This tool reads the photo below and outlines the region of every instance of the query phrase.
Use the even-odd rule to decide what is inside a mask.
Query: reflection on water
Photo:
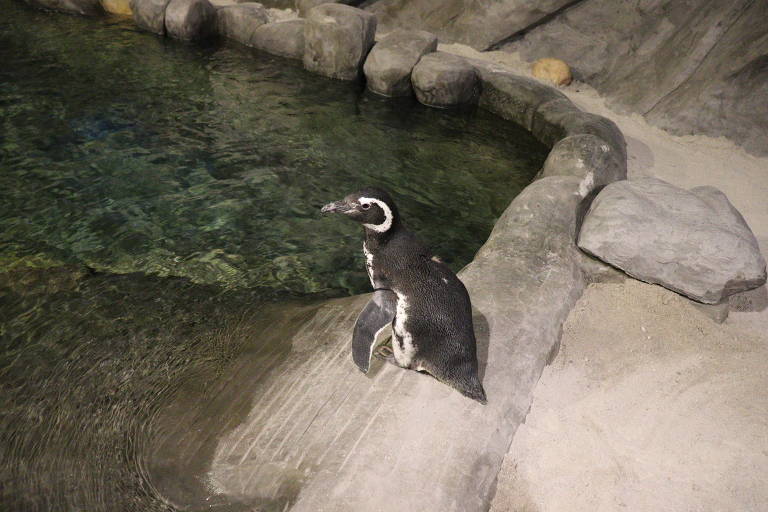
[[[17,1],[0,0],[0,253],[0,501],[7,510],[168,510],[143,474],[142,449],[153,435],[151,418],[183,384],[220,370],[241,351],[258,348],[260,337],[254,327],[265,303],[359,293],[368,287],[361,259],[359,226],[318,215],[319,206],[369,183],[386,187],[394,193],[408,222],[456,269],[467,263],[487,236],[495,218],[537,170],[547,151],[528,134],[483,112],[447,112],[371,97],[357,84],[334,82],[305,73],[298,65],[231,45],[188,45],[137,32],[128,20],[94,20],[33,11]]]

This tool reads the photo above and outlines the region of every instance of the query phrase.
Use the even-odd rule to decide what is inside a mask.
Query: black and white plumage
[[[485,403],[486,395],[478,377],[478,366],[470,300],[467,290],[452,270],[429,250],[416,236],[404,227],[394,202],[386,191],[375,188],[367,188],[323,207],[321,212],[342,214],[362,224],[365,230],[365,240],[363,246],[368,274],[375,292],[373,297],[360,314],[355,325],[353,337],[353,360],[363,372],[367,373],[378,333],[391,323],[393,334],[391,361],[401,367],[426,372],[472,399]]]

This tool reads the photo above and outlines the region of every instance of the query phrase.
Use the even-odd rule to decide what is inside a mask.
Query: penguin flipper
[[[361,312],[356,321],[353,332],[352,349],[353,360],[363,373],[368,372],[376,338],[380,331],[393,321],[396,311],[397,297],[395,293],[390,290],[378,290],[374,292],[373,297]]]

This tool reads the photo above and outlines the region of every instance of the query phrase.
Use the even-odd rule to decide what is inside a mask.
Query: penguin
[[[354,326],[352,348],[353,360],[362,372],[368,372],[378,334],[390,324],[392,328],[392,351],[380,350],[377,355],[400,367],[427,373],[472,399],[485,405],[486,395],[478,376],[478,365],[470,299],[466,288],[453,271],[408,229],[403,224],[394,201],[386,191],[378,188],[365,188],[342,199],[323,206],[320,212],[341,214],[363,225],[365,236],[363,247],[367,272],[374,291],[373,297],[360,314]]]

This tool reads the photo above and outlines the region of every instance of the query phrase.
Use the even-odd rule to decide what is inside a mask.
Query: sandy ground
[[[765,287],[731,298],[731,314],[724,324],[717,324],[673,292],[628,278],[624,283],[591,285],[570,315],[564,327],[561,350],[538,384],[526,423],[520,427],[501,470],[492,511],[740,511],[768,511],[768,294]],[[728,140],[699,136],[675,137],[647,124],[641,116],[620,114],[610,109],[591,87],[575,82],[562,90],[579,108],[611,118],[623,131],[628,143],[629,177],[654,176],[684,188],[708,184],[721,189],[741,212],[759,240],[763,253],[768,255],[768,159],[752,157]],[[492,61],[526,76],[530,67],[515,55],[501,52],[478,53],[460,45],[443,45],[441,50]]]

